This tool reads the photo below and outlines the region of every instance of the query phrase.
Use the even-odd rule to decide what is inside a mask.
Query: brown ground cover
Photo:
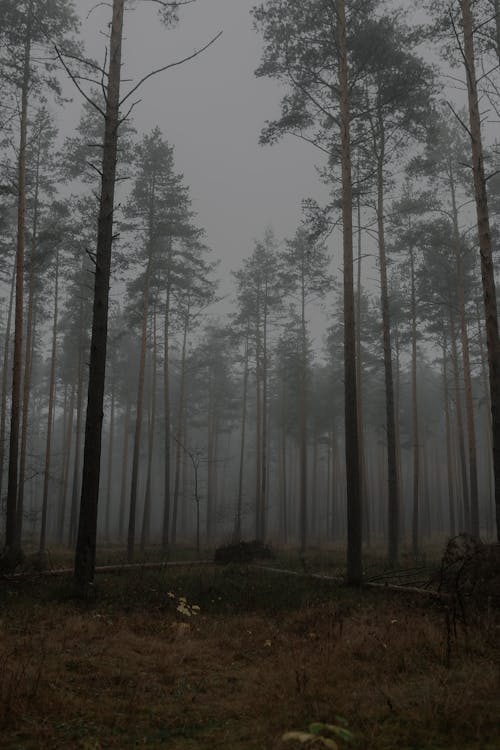
[[[0,582],[0,747],[9,749],[60,748],[102,749],[143,747],[176,750],[272,750],[278,747],[293,749],[293,743],[279,744],[285,731],[306,729],[310,721],[331,722],[340,714],[356,737],[354,747],[377,750],[498,750],[500,746],[500,629],[493,611],[468,612],[465,623],[443,604],[392,592],[352,591],[329,584],[237,567],[138,572],[99,579],[94,600],[83,605],[73,599],[68,581]],[[338,739],[339,749],[350,746]]]

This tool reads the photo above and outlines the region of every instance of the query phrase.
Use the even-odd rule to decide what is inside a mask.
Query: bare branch
[[[55,50],[58,58],[65,70],[77,89],[87,102],[99,112],[101,116],[105,118],[105,113],[93,99],[89,97],[80,85],[77,79],[67,65],[61,53],[56,45],[53,46]]]
[[[223,32],[221,30],[216,36],[211,39],[208,43],[198,50],[182,59],[164,66],[151,72],[142,78],[126,95],[120,102],[121,107],[147,80],[156,75],[167,70],[181,65],[195,58],[204,52],[211,46],[221,37]]]
[[[133,110],[133,109],[143,100],[139,99],[135,101],[134,101],[125,115],[120,119],[118,123],[118,127],[119,127],[128,119],[131,114]]]
[[[453,114],[472,139],[472,134],[469,128],[455,110],[449,101],[446,102],[446,103],[448,107],[449,107]]]

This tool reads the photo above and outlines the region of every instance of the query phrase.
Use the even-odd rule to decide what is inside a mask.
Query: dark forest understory
[[[244,566],[191,568],[159,572],[137,571],[96,579],[96,599],[84,605],[75,601],[67,579],[2,583],[0,641],[1,747],[11,750],[42,748],[145,748],[253,750],[300,747],[279,739],[289,731],[306,731],[313,722],[348,728],[347,741],[336,736],[339,748],[378,750],[495,750],[499,747],[498,612],[467,610],[466,619],[459,612],[456,626],[450,619],[451,608],[443,602],[402,592],[352,590],[330,583],[266,572]],[[310,558],[311,569],[338,573],[342,568],[342,554],[324,553]],[[275,564],[288,567],[297,558],[281,554]],[[370,560],[372,573],[382,568],[374,557]]]

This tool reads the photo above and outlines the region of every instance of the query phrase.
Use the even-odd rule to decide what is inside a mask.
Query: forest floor
[[[75,599],[69,578],[37,578],[0,582],[0,748],[9,750],[60,749],[102,750],[139,747],[175,750],[264,750],[326,747],[280,741],[284,732],[306,730],[312,721],[347,725],[354,738],[336,738],[339,750],[350,747],[366,750],[500,750],[500,618],[489,610],[454,613],[445,602],[388,590],[353,590],[327,581],[273,573],[244,565],[128,571],[120,575],[99,575],[92,600],[84,604]],[[335,572],[339,561],[316,561],[315,568]],[[276,564],[288,567],[293,563],[291,555]]]

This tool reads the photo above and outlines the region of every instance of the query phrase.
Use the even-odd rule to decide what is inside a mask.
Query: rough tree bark
[[[13,365],[9,451],[8,480],[5,539],[6,550],[15,549],[18,541],[17,528],[18,465],[19,451],[19,438],[23,329],[25,226],[26,198],[26,161],[28,118],[28,105],[30,82],[31,42],[33,18],[33,0],[29,1],[27,12],[23,69],[23,77],[21,93],[21,113],[18,164],[18,186],[16,265]]]
[[[500,346],[498,325],[496,293],[489,216],[487,189],[484,165],[480,113],[475,62],[474,39],[474,24],[470,0],[460,0],[463,28],[463,50],[467,81],[470,132],[480,253],[484,304],[486,324],[492,419],[493,449],[493,462],[495,482],[495,499],[497,540],[500,541]]]
[[[344,295],[345,405],[345,440],[346,462],[348,538],[347,559],[347,580],[352,585],[359,585],[362,580],[362,518],[357,400],[356,365],[356,338],[353,257],[352,173],[350,126],[349,70],[347,43],[345,0],[337,1],[341,134],[342,174],[342,213],[343,219]]]
[[[113,0],[113,7],[110,40],[109,65],[106,93],[106,110],[102,170],[101,191],[96,259],[93,314],[83,468],[80,515],[74,569],[75,581],[80,589],[84,589],[94,580],[102,432],[104,389],[105,382],[111,254],[113,239],[113,226],[119,117],[124,0]]]

